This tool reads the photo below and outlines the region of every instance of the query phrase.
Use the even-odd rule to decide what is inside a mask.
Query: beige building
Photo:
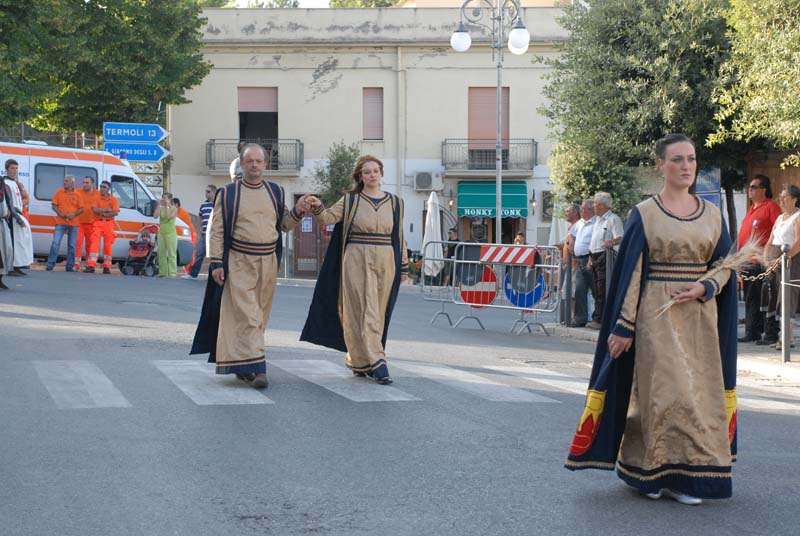
[[[208,9],[204,13],[208,20],[204,30],[205,56],[214,66],[202,84],[186,94],[192,103],[169,108],[171,152],[174,158],[169,187],[190,210],[200,203],[205,183],[225,184],[238,139],[260,139],[269,150],[268,177],[284,186],[289,200],[315,189],[314,171],[335,141],[360,144],[362,152],[376,155],[385,162],[385,188],[402,196],[406,202],[405,233],[410,250],[418,250],[422,243],[425,203],[433,189],[452,216],[444,224],[457,221],[461,239],[493,237],[497,71],[485,29],[471,27],[472,47],[462,54],[452,50],[448,41],[460,17],[458,8],[403,9]],[[555,54],[554,45],[566,37],[566,31],[555,22],[561,10],[551,7],[523,8],[523,18],[532,37],[529,51],[520,57],[505,52],[503,68],[503,124],[504,240],[510,241],[518,230],[526,233],[529,243],[546,243],[550,228],[546,194],[553,189],[546,163],[550,149],[545,121],[536,109],[543,104],[544,68],[534,57]]]

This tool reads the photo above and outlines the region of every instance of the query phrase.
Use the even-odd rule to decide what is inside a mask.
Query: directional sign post
[[[137,123],[105,122],[103,126],[104,140],[104,149],[117,157],[133,162],[158,162],[170,154],[169,152],[158,143],[168,137],[169,133],[161,125],[153,123]]]
[[[104,146],[105,150],[118,157],[125,158],[129,161],[133,162],[138,161],[144,161],[148,162],[159,161],[170,153],[161,146],[155,143],[108,142],[104,142]]]
[[[169,132],[164,129],[158,124],[133,123],[105,122],[103,125],[104,141],[123,142],[150,143],[157,143],[169,136]]]

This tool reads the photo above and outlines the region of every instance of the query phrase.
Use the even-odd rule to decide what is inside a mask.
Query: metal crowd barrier
[[[781,317],[780,321],[782,362],[787,363],[791,361],[791,346],[794,339],[792,331],[792,324],[795,311],[787,311],[785,304],[790,303],[790,295],[791,287],[800,287],[800,280],[790,280],[791,257],[789,255],[790,245],[786,244],[781,247],[782,254],[781,259],[781,279],[780,283],[781,293]]]
[[[525,329],[531,332],[531,325],[538,325],[549,335],[543,323],[538,321],[538,313],[555,313],[559,307],[561,298],[558,286],[562,278],[561,252],[558,247],[546,246],[437,241],[426,243],[422,253],[421,286],[424,300],[441,302],[442,308],[431,320],[432,325],[439,316],[444,316],[452,327],[457,327],[467,319],[475,320],[481,328],[485,329],[479,317],[470,313],[463,315],[454,325],[445,309],[446,303],[467,306],[474,311],[482,309],[503,309],[520,311],[520,316],[511,327],[511,332],[521,333]],[[447,246],[454,246],[452,257],[446,257]],[[440,245],[442,249],[442,255],[433,253]],[[524,317],[529,314],[535,315],[531,322]],[[426,276],[426,262],[429,269]],[[439,272],[434,271],[441,265]]]

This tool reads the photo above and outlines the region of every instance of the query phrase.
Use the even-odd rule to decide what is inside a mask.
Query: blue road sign
[[[164,129],[158,124],[132,123],[110,122],[104,122],[103,127],[104,141],[121,142],[157,143],[169,136],[169,132]]]
[[[105,142],[104,149],[114,155],[121,158],[125,158],[129,161],[150,162],[158,162],[170,153],[160,145],[153,143],[135,143]]]
[[[504,283],[504,290],[507,297],[511,303],[517,307],[524,308],[532,308],[542,299],[545,283],[544,275],[537,270],[530,270],[527,275],[526,280],[520,289],[518,284],[516,289],[512,283],[511,272],[506,275]]]

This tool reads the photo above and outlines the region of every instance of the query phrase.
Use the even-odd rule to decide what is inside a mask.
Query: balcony
[[[231,163],[238,155],[237,147],[240,141],[259,144],[264,147],[267,157],[266,175],[290,175],[299,176],[304,160],[304,145],[300,140],[292,139],[212,139],[207,142],[206,149],[206,161],[210,175],[228,175]]]
[[[491,177],[495,175],[496,163],[495,140],[481,139],[445,139],[442,143],[442,160],[446,176],[471,177]],[[538,143],[532,139],[508,139],[503,141],[502,160],[503,177],[531,177],[537,162]]]

